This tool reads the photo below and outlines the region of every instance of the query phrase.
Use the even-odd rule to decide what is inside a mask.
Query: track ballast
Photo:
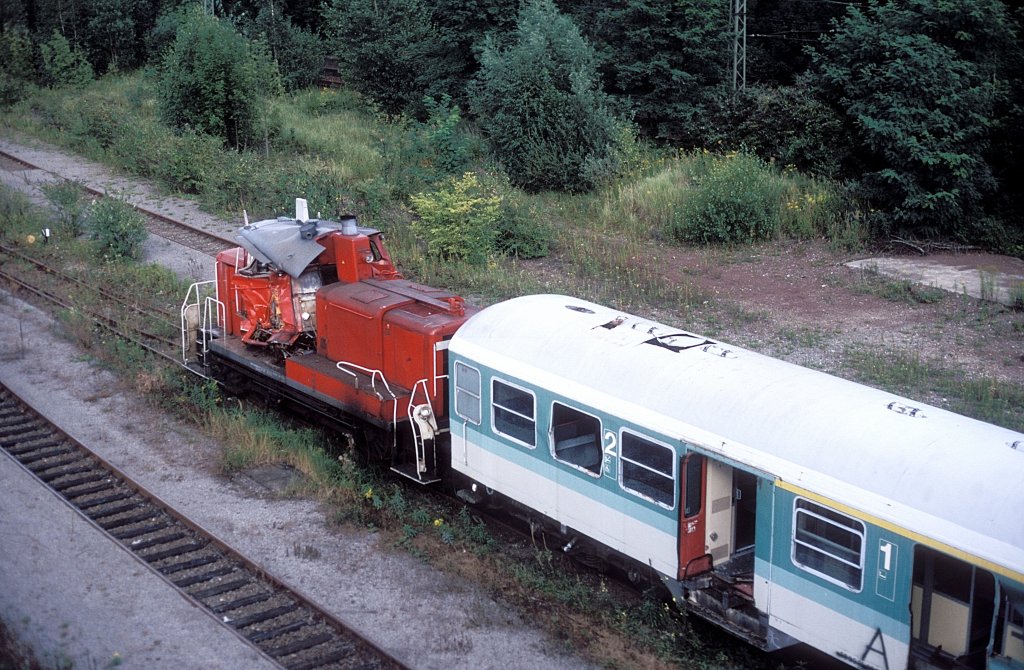
[[[206,530],[192,522],[45,419],[4,386],[0,384],[0,448],[72,507],[176,588],[282,667],[289,670],[374,669],[388,670],[404,668],[403,664],[238,553]]]

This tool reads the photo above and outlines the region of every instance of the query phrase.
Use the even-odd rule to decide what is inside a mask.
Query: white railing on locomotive
[[[371,389],[380,401],[384,401],[384,396],[377,390],[376,381],[379,376],[384,389],[393,400],[398,398],[391,389],[382,371],[378,369],[370,368],[361,365],[346,361],[337,361],[336,368],[343,372],[352,376],[355,381],[354,385],[358,390],[358,374],[347,368],[354,368],[370,377],[370,381]]]
[[[353,363],[345,361],[340,361],[336,363],[336,368],[340,371],[345,373],[351,375],[354,381],[353,386],[358,390],[358,374],[346,368],[350,367],[356,369],[371,377],[370,380],[371,389],[380,401],[384,401],[384,397],[376,387],[376,379],[379,376],[384,388],[390,396],[393,401],[392,406],[392,425],[394,429],[392,431],[393,447],[397,446],[397,397],[391,389],[382,371],[378,369],[374,369],[366,367]]]
[[[407,409],[408,416],[413,436],[415,453],[418,473],[427,472],[426,459],[426,440],[433,440],[439,432],[444,432],[439,429],[436,417],[436,413],[432,405],[431,395],[428,391],[427,386],[428,379],[424,378],[419,380],[414,384],[410,394]],[[435,343],[432,364],[432,377],[433,397],[437,396],[439,392],[438,385],[440,381],[448,378],[448,373],[438,374],[438,365],[439,353],[449,348],[449,340],[443,340]],[[416,404],[417,392],[422,387],[424,402]],[[436,450],[434,454],[436,460]]]
[[[424,378],[415,382],[409,396],[406,412],[413,436],[414,448],[418,474],[428,471],[425,439],[433,439],[438,431],[435,415],[427,388],[428,379]],[[392,412],[392,447],[397,447],[398,423],[398,408],[397,397],[381,370],[345,361],[335,363],[338,370],[353,377],[353,385],[358,389],[358,373],[347,368],[352,368],[370,377],[371,389],[380,401],[386,398],[377,388],[378,377],[384,389],[393,401]],[[425,402],[416,405],[417,389],[421,388]],[[434,374],[435,393],[436,393],[438,376]],[[424,437],[427,432],[430,437]]]
[[[186,363],[190,362],[189,352],[198,354],[200,350],[205,352],[209,341],[214,335],[214,330],[222,327],[226,320],[226,306],[219,300],[215,279],[192,283],[182,304],[181,315],[182,360]],[[203,345],[201,349],[197,348],[199,344]]]
[[[426,440],[433,440],[439,431],[435,413],[427,387],[427,379],[423,378],[415,383],[409,397],[407,411],[413,436],[418,475],[428,471],[426,448]],[[417,389],[422,388],[424,403],[416,404]],[[435,393],[436,391],[436,377],[435,379]],[[434,455],[436,462],[436,449]]]

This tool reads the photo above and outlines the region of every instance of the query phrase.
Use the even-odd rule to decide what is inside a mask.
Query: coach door
[[[995,610],[995,584],[992,574],[963,561],[918,544],[915,549],[911,603],[912,625],[912,668],[931,668],[936,660],[959,667],[982,669],[986,667],[986,652],[992,633]]]
[[[690,452],[681,458],[680,479],[679,568],[679,580],[691,578],[712,568],[711,561],[706,557],[705,536],[705,485],[707,461],[701,454]]]

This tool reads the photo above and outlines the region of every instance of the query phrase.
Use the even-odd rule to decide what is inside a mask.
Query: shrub
[[[188,129],[183,132],[173,148],[158,167],[160,179],[173,189],[190,194],[199,194],[217,174],[223,161],[222,142],[217,138]]]
[[[762,157],[783,166],[793,166],[802,171],[824,176],[835,176],[855,147],[844,141],[843,122],[839,114],[814,96],[802,82],[793,86],[772,88],[752,86],[722,101],[719,142],[730,148],[744,147]]]
[[[80,49],[72,48],[67,39],[55,29],[51,38],[47,41],[40,45],[46,82],[51,88],[66,88],[83,89],[95,78],[92,67]]]
[[[119,140],[125,127],[129,125],[125,111],[117,102],[111,100],[102,92],[89,91],[79,97],[74,104],[74,111],[70,116],[71,123],[68,130],[84,143],[103,150],[110,148]]]
[[[44,193],[57,210],[59,219],[56,234],[60,237],[73,238],[78,237],[83,231],[87,205],[84,198],[81,185],[73,181],[60,180],[43,186]]]
[[[179,27],[174,44],[166,53],[162,63],[159,86],[160,115],[171,126],[180,130],[192,130],[222,138],[230,146],[240,148],[262,140],[268,130],[261,105],[265,98],[279,92],[280,85],[276,67],[262,45],[248,41],[227,23],[194,10]]]
[[[425,98],[424,104],[429,114],[428,120],[424,128],[428,145],[431,150],[437,167],[445,173],[451,175],[465,167],[469,154],[468,141],[465,135],[460,132],[461,115],[458,106],[452,104],[451,97],[446,94],[438,101],[430,97]]]
[[[493,250],[496,236],[501,204],[501,199],[488,189],[483,188],[474,173],[467,173],[460,178],[451,178],[439,189],[431,193],[420,193],[410,197],[415,212],[419,218],[411,224],[414,233],[426,241],[428,253],[438,258],[461,258],[471,263],[484,263]]]
[[[522,191],[512,186],[505,175],[485,174],[483,180],[486,187],[498,195],[501,201],[494,243],[494,250],[506,256],[526,259],[543,257],[548,254],[553,234],[552,227],[542,218],[538,216],[536,203],[525,197]]]
[[[612,111],[608,97],[601,91],[595,51],[585,40],[571,19],[559,13],[552,0],[532,0],[522,6],[511,44],[504,48],[494,39],[487,39],[480,57],[481,70],[470,91],[471,104],[482,130],[514,184],[529,191],[558,190],[582,192],[594,188],[596,175],[607,176],[607,160],[614,150],[622,124]]]
[[[141,215],[125,202],[111,197],[105,197],[94,202],[90,208],[87,221],[87,225],[98,256],[108,261],[127,259],[138,260],[141,255],[142,245],[148,233]]]
[[[780,208],[783,192],[781,183],[761,159],[745,153],[733,153],[712,161],[705,175],[698,177],[692,190],[683,200],[669,228],[670,234],[681,241],[701,244],[743,242],[770,238],[778,233],[780,225]]]

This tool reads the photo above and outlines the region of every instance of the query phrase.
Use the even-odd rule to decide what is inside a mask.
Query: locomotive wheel
[[[248,378],[243,374],[226,366],[214,364],[212,371],[213,377],[219,381],[227,394],[236,397],[243,397],[250,391],[250,386]]]

